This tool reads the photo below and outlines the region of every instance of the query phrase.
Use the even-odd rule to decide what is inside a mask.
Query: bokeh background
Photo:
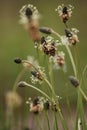
[[[55,7],[56,9],[58,4],[59,5],[63,3],[66,4],[70,4],[74,6],[75,8],[73,12],[72,17],[68,23],[70,27],[75,27],[80,30],[79,35],[79,39],[80,41],[77,46],[78,48],[78,52],[80,63],[80,68],[81,66],[82,70],[87,62],[87,13],[87,0],[12,0],[0,0],[0,107],[3,106],[4,102],[4,97],[7,91],[11,90],[18,74],[21,71],[22,67],[15,64],[13,61],[15,57],[20,57],[26,59],[28,55],[31,55],[36,56],[34,45],[31,38],[30,38],[28,34],[18,22],[19,20],[19,11],[22,6],[29,3],[35,5],[38,9],[42,16],[40,26],[46,26],[51,27],[55,30],[61,34],[64,34],[64,31],[65,27],[58,16],[58,15],[55,11]],[[65,75],[65,73],[61,71],[55,72],[55,79],[57,79],[56,86],[57,93],[64,98],[67,94],[68,95],[73,98],[75,94],[75,89],[71,86],[63,85],[68,82],[68,76],[73,74],[72,69],[70,62],[71,61],[67,61],[67,66],[68,71]],[[30,96],[35,95],[35,91],[29,90],[29,88],[25,88],[27,89],[18,90],[19,93],[24,96],[24,101]],[[24,77],[25,80],[29,78],[28,72]],[[69,59],[66,53],[66,59],[68,60]],[[79,68],[80,72],[81,74],[81,68],[80,70]]]

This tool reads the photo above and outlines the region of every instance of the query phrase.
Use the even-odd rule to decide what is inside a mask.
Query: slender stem
[[[53,77],[53,73],[52,64],[51,62],[49,66],[48,64],[49,69],[49,73],[50,81],[52,86],[52,90],[53,90],[51,94],[52,98],[54,96],[55,102],[56,100],[56,96],[54,88],[55,90],[54,86]],[[58,130],[58,126],[57,119],[55,111],[54,112],[54,122],[55,130]],[[58,101],[57,100],[57,102],[58,102]]]
[[[75,76],[76,77],[77,77],[77,73],[75,63],[71,52],[68,46],[68,45],[65,44],[65,46],[69,55],[72,65]]]
[[[53,95],[53,97],[57,103],[59,104],[54,90],[50,82],[45,78],[44,79],[44,80],[48,85]],[[59,111],[60,110],[59,105],[58,106]]]
[[[68,27],[67,23],[64,23],[65,27],[68,28]]]
[[[83,130],[87,129],[86,128],[85,120],[84,116],[85,118],[83,105],[82,98],[82,96],[80,90],[78,90],[78,101],[79,105],[78,103],[79,107],[78,110],[79,108],[79,114],[78,112],[80,119],[81,117],[82,125]]]
[[[25,82],[24,81],[25,86],[29,86],[29,87],[34,89],[41,93],[43,95],[48,99],[51,100],[50,98],[46,93],[32,85]]]
[[[87,64],[86,64],[82,73],[82,75],[81,79],[80,84],[82,84],[82,81],[85,73],[87,69]]]
[[[48,111],[45,111],[45,115],[47,120],[48,128],[48,130],[50,130],[50,123],[49,118]]]
[[[81,88],[80,86],[79,89],[85,100],[87,101],[87,97],[84,92]]]
[[[83,71],[82,75],[84,76],[85,73],[87,69],[87,63]]]
[[[34,69],[38,72],[38,70],[33,64],[26,60],[22,60],[22,63],[26,63],[29,64],[29,69],[32,67]]]
[[[52,29],[52,33],[57,36],[61,39],[61,35],[57,32],[53,30]]]
[[[13,91],[16,91],[18,82],[19,82],[24,73],[25,73],[26,69],[24,69],[26,68],[22,69],[20,73],[18,75],[16,79],[13,87]]]
[[[49,81],[45,78],[44,77],[44,81],[47,83],[51,90],[52,90],[52,86]]]
[[[54,98],[57,104],[58,111],[60,116],[61,121],[63,125],[64,130],[68,130],[66,123],[61,111],[58,100],[57,99],[54,91],[53,89]],[[48,80],[46,79],[45,78],[46,83],[50,86],[50,87],[52,91],[52,86]]]
[[[54,82],[53,75],[52,63],[50,62],[49,66],[48,64],[49,68],[49,74],[50,80],[52,87],[52,88],[55,92]]]
[[[55,120],[54,119],[55,125],[55,130],[58,130],[58,127],[57,116],[56,114],[58,113],[54,112],[54,116]]]
[[[41,124],[41,120],[40,122],[38,115],[36,120],[37,120],[38,127],[39,125],[40,130],[43,130]]]

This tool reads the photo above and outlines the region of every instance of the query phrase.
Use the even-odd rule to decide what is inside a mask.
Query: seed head
[[[65,6],[64,5],[62,12],[64,13],[62,14],[67,14],[68,12],[68,8]]]
[[[72,37],[72,33],[67,29],[65,29],[65,33],[66,37]]]
[[[67,29],[65,29],[65,34],[68,39],[68,42],[73,45],[76,45],[77,42],[79,42],[77,34],[78,33],[77,29],[72,30],[74,29],[72,28],[71,30]]]
[[[79,81],[73,76],[69,76],[69,79],[72,85],[76,87],[80,86],[79,85]]]
[[[30,102],[30,111],[34,113],[34,114],[38,114],[43,111],[44,106],[43,108],[43,103],[44,102],[40,101],[40,97],[36,97],[35,99],[34,97],[34,100]]]
[[[14,62],[18,64],[22,63],[22,60],[18,57],[14,59]]]
[[[38,20],[40,16],[40,15],[36,7],[30,4],[26,5],[25,5],[20,9],[19,14],[20,12],[20,19],[21,17],[20,22],[22,24],[24,24],[32,20]]]
[[[40,73],[35,71],[31,71],[31,74],[35,77],[40,80],[42,80],[42,77]]]
[[[18,87],[25,87],[26,85],[27,84],[23,81],[21,81],[18,83]]]
[[[30,15],[31,17],[33,13],[31,9],[30,8],[26,8],[25,14],[29,19],[30,17]]]
[[[48,36],[49,37],[43,37],[41,38],[41,42],[40,49],[47,55],[51,56],[55,56],[56,51],[57,49],[56,42],[53,38]]]
[[[37,98],[34,98],[33,103],[34,106],[38,104],[39,102],[39,97],[35,97]]]
[[[66,23],[71,16],[72,12],[73,6],[70,5],[66,6],[63,4],[61,5],[59,5],[56,10],[64,23]]]
[[[46,27],[43,27],[39,28],[39,31],[46,34],[51,34],[52,32],[50,28]]]

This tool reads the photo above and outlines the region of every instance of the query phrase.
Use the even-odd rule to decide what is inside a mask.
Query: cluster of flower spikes
[[[65,55],[63,51],[59,51],[57,52],[58,45],[65,44],[72,45],[76,45],[77,42],[79,42],[77,34],[79,32],[78,30],[74,28],[70,29],[69,28],[67,24],[67,22],[71,16],[72,12],[73,6],[70,5],[66,6],[63,4],[58,6],[56,10],[61,18],[63,23],[66,25],[65,34],[64,36],[60,36],[60,43],[58,40],[54,40],[54,38],[50,36],[42,36],[41,33],[45,33],[45,34],[49,35],[53,33],[54,35],[54,30],[50,28],[46,27],[39,27],[39,23],[40,15],[36,7],[30,4],[23,6],[20,11],[20,23],[24,25],[25,29],[30,33],[31,37],[34,42],[36,46],[37,47],[45,54],[49,56],[49,62],[52,62],[53,64],[53,68],[57,68],[57,69],[61,67],[63,68],[65,65]],[[32,77],[31,78],[34,83],[38,81],[42,81],[43,77],[42,79],[43,76],[42,76],[44,72],[42,71],[40,66],[37,67],[33,66],[33,62],[30,63],[29,59],[28,62],[22,62],[25,68],[31,68],[31,73]],[[19,59],[20,61],[20,58],[17,58],[15,61],[17,64]],[[30,67],[30,65],[32,66],[34,67]]]
[[[53,62],[55,67],[53,68],[63,67],[65,64],[65,54],[61,51],[57,52],[57,46],[60,45],[67,44],[70,45],[76,45],[77,42],[79,42],[77,34],[78,32],[78,30],[74,28],[70,29],[68,28],[67,23],[67,22],[71,16],[73,7],[71,5],[67,6],[61,5],[63,6],[58,6],[58,8],[56,10],[61,18],[64,24],[66,25],[65,34],[64,36],[60,36],[60,38],[61,42],[57,41],[59,40],[54,40],[54,38],[50,36],[42,36],[41,33],[45,33],[47,35],[54,34],[54,30],[50,28],[46,27],[39,27],[39,23],[40,15],[37,9],[37,8],[30,4],[28,5],[23,6],[21,10],[20,11],[20,23],[24,25],[25,29],[28,31],[31,36],[31,37],[35,44],[35,47],[37,47],[45,54],[49,56],[49,61]],[[22,63],[24,67],[30,69],[31,74],[32,76],[31,78],[33,82],[34,83],[39,81],[40,82],[42,81],[44,76],[45,76],[44,69],[42,71],[42,68],[38,65],[36,66],[30,59],[26,60],[21,60],[20,58],[16,58],[14,61],[18,64]],[[29,102],[30,106],[30,111],[33,111],[34,113],[38,113],[42,111],[45,108],[43,104],[47,103],[46,102],[43,102],[42,104],[42,98],[38,98],[33,101],[31,101]],[[79,81],[73,77],[69,77],[70,81],[76,88],[79,84]],[[54,100],[52,104],[51,103],[51,108],[56,111],[57,111],[56,104]],[[22,83],[19,83],[19,87],[25,87],[25,85],[22,81]],[[50,105],[49,101],[48,100],[47,102],[48,109]],[[61,43],[62,41],[62,44]]]
[[[49,56],[49,61],[53,62],[54,65],[53,64],[53,69],[54,68],[58,68],[62,67],[63,68],[65,64],[65,55],[62,51],[62,54],[61,51],[57,52],[57,48],[59,48],[56,46],[60,45],[58,40],[54,40],[54,38],[50,36],[47,35],[49,35],[53,33],[53,30],[51,28],[45,27],[39,27],[39,23],[40,15],[37,9],[37,8],[32,5],[28,4],[30,5],[27,5],[23,6],[21,10],[20,11],[20,16],[21,18],[20,23],[27,27],[28,32],[30,32],[32,38],[35,43],[35,47],[39,47],[37,48],[39,49],[45,54]],[[46,35],[46,36],[42,36],[41,33],[45,33]],[[58,67],[54,67],[55,66],[56,66]],[[51,57],[51,61],[50,59]]]

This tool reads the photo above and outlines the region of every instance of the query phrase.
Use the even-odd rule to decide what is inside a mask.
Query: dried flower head
[[[40,15],[36,7],[30,4],[26,5],[25,5],[20,9],[19,14],[20,12],[20,19],[21,17],[20,22],[21,24],[25,24],[31,22],[29,21],[35,20],[35,21],[39,19],[40,17]]]
[[[51,105],[50,101],[46,98],[38,96],[39,97],[34,98],[33,101],[30,97],[26,103],[29,104],[30,108],[30,111],[36,114],[40,113],[44,110],[49,110]]]
[[[41,84],[43,81],[43,77],[47,77],[46,76],[44,72],[45,71],[43,67],[38,66],[37,71],[36,70],[32,70],[31,73],[32,74],[31,77],[31,82],[35,84],[37,83]]]
[[[65,56],[64,52],[60,51],[62,52],[58,52],[58,54],[56,58],[56,61],[58,65],[62,67],[65,63]]]
[[[55,43],[57,43],[53,38],[48,36],[49,37],[44,38],[46,37],[42,37],[41,39],[41,43],[40,48],[46,55],[52,56],[56,56],[55,55],[57,48],[57,44]]]
[[[71,5],[66,6],[63,4],[61,5],[59,5],[56,10],[64,23],[66,23],[69,18],[70,18],[72,13],[72,9],[75,8]]]
[[[42,80],[42,77],[40,73],[36,71],[31,71],[31,73],[32,75],[40,80]]]
[[[25,28],[26,29],[27,29],[30,35],[34,42],[39,42],[40,40],[40,36],[41,38],[39,31],[39,21],[40,15],[36,7],[30,4],[23,6],[21,10],[19,11],[20,15],[21,20],[20,18],[20,24],[23,24]]]
[[[54,57],[50,57],[49,61],[52,62],[53,62],[53,68],[56,69],[64,68],[64,72],[65,70],[65,53],[62,51],[58,51],[58,55],[57,53]]]
[[[38,97],[34,98],[34,99],[29,101],[30,111],[31,112],[33,112],[35,114],[41,113],[43,110],[44,109],[42,97]]]
[[[32,70],[34,71],[31,71],[32,76],[31,77],[32,83],[34,83],[34,84],[38,82],[41,83],[42,83],[42,76],[39,72]]]
[[[75,45],[78,41],[79,42],[77,34],[79,31],[77,29],[73,28],[72,27],[71,32],[69,29],[65,29],[65,34],[68,39],[68,43],[73,44],[71,45]]]
[[[69,43],[68,38],[68,36],[67,38],[64,34],[62,37],[61,35],[61,39],[62,45],[65,45]]]
[[[19,107],[21,105],[22,101],[22,100],[18,93],[17,92],[9,91],[8,93],[7,91],[6,98],[6,103],[8,107],[12,107],[11,106],[15,107]]]

